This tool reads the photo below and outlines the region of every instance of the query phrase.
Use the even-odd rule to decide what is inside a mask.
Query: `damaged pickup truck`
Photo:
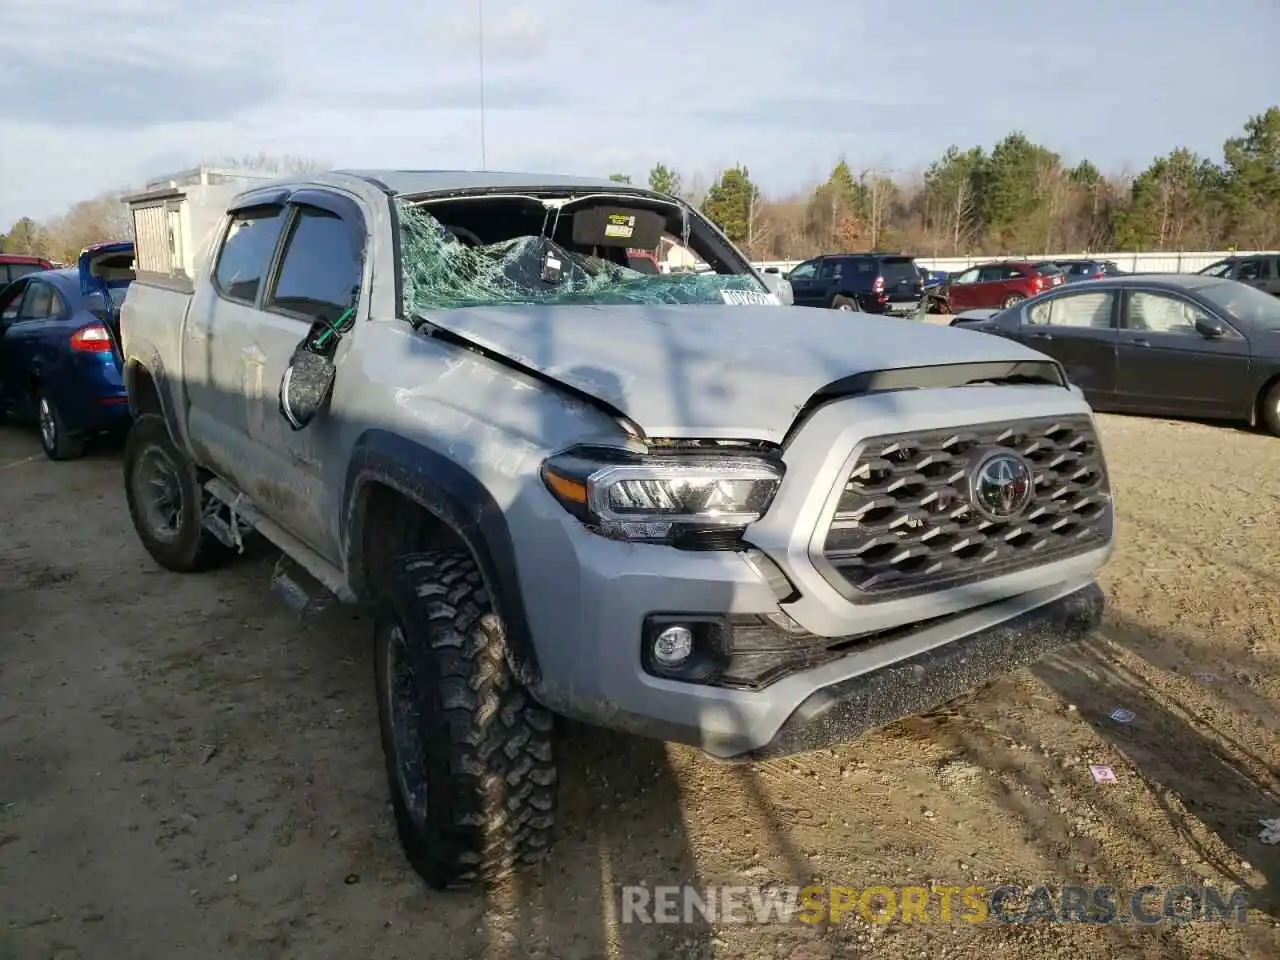
[[[141,543],[164,568],[193,572],[229,555],[256,533],[280,548],[301,595],[367,604],[375,611],[376,691],[392,804],[407,859],[435,887],[491,878],[546,855],[556,809],[553,715],[696,746],[725,761],[773,757],[828,745],[944,702],[1091,632],[1104,606],[1094,575],[1113,550],[1113,506],[1107,470],[1090,408],[1054,360],[1006,340],[872,316],[851,327],[835,314],[779,305],[744,256],[696,210],[670,197],[611,181],[510,174],[391,171],[316,174],[248,186],[171,183],[131,199],[138,245],[137,278],[122,308],[121,354],[134,422],[124,469],[128,502]],[[627,267],[627,248],[656,249],[662,239],[682,245],[712,268],[703,274],[656,274]]]

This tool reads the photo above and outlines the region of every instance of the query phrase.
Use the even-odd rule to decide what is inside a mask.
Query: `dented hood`
[[[806,402],[822,388],[853,375],[904,368],[1005,361],[1046,362],[1045,356],[1008,340],[904,320],[803,307],[707,305],[550,306],[504,305],[431,312],[423,318],[431,325],[604,402],[634,420],[649,436],[781,440]]]

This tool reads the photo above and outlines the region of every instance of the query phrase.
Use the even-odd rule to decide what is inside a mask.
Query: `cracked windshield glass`
[[[772,304],[778,302],[753,275],[706,272],[656,272],[657,250],[679,249],[690,260],[694,257],[680,241],[681,215],[675,210],[667,218],[648,210],[596,207],[559,214],[526,201],[523,214],[536,205],[538,220],[564,242],[557,242],[539,230],[488,243],[440,209],[438,217],[423,206],[399,201],[399,209],[405,305],[410,315],[431,310],[510,304]],[[618,246],[642,234],[655,241],[651,247]]]

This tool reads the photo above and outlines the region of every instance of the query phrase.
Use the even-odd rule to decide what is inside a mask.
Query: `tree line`
[[[1246,120],[1240,135],[1225,140],[1221,163],[1179,146],[1138,173],[1105,175],[1086,158],[1071,165],[1059,154],[1015,131],[990,148],[951,146],[922,172],[910,175],[856,167],[841,157],[823,183],[786,195],[766,196],[742,163],[722,171],[710,183],[660,162],[648,172],[648,186],[694,203],[755,259],[794,260],[836,250],[883,249],[936,257],[1124,251],[1272,249],[1280,247],[1280,109],[1279,105]],[[78,202],[65,215],[42,222],[24,216],[0,237],[0,251],[40,255],[71,263],[85,244],[130,235],[131,226],[119,192]],[[317,169],[324,165],[301,157],[258,157],[214,163],[283,173]],[[615,173],[611,179],[631,183],[631,175]]]
[[[1241,135],[1225,140],[1221,164],[1179,146],[1138,173],[1106,176],[1086,158],[1070,166],[1061,155],[1015,131],[991,148],[951,146],[921,173],[901,178],[876,169],[857,170],[841,157],[824,183],[788,196],[766,197],[742,163],[721,172],[709,186],[684,185],[678,172],[659,162],[649,173],[649,186],[688,198],[756,260],[796,260],[826,252],[871,249],[899,250],[933,257],[1120,251],[1274,249],[1280,246],[1280,107],[1273,107],[1245,122]]]

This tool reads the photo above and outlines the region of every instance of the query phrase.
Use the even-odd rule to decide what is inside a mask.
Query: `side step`
[[[228,508],[229,519],[225,520],[214,512],[206,512],[205,525],[218,539],[235,548],[242,548],[239,534],[251,527],[281,550],[284,555],[272,578],[272,588],[299,611],[314,611],[319,609],[314,592],[327,593],[343,603],[356,603],[357,598],[347,585],[343,573],[273,521],[263,515],[251,500],[220,479],[214,478],[205,483],[205,490],[216,500]],[[300,596],[312,594],[311,599],[295,607]]]
[[[331,607],[335,599],[334,594],[283,552],[274,569],[271,581],[271,590],[289,606],[300,619],[311,620]]]

